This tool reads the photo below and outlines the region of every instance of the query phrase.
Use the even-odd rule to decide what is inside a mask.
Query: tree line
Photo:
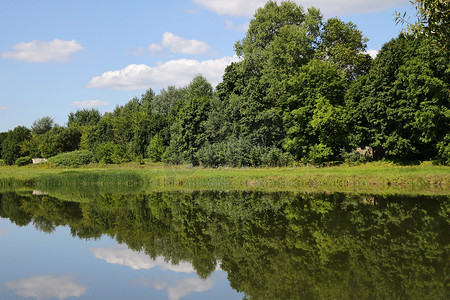
[[[56,157],[62,153],[75,151],[74,155],[82,154],[90,157],[87,161],[106,163],[120,163],[128,161],[144,161],[211,166],[285,166],[296,162],[321,164],[325,162],[368,159],[356,152],[357,148],[372,147],[374,159],[386,159],[404,162],[431,160],[445,164],[450,164],[450,118],[449,93],[450,55],[448,47],[437,47],[432,34],[403,33],[384,45],[374,60],[367,53],[367,40],[355,24],[335,18],[324,20],[319,10],[314,8],[305,9],[289,1],[278,4],[270,0],[264,7],[257,10],[243,39],[235,43],[235,50],[240,60],[226,67],[222,82],[215,88],[202,76],[198,75],[185,87],[170,86],[156,95],[152,89],[103,115],[96,109],[83,109],[69,114],[67,126],[59,126],[48,116],[36,120],[30,128],[19,126],[8,132],[0,133],[1,158],[5,164],[21,164],[29,162],[31,157]],[[441,32],[438,40],[442,43],[443,36],[448,43],[448,32]]]

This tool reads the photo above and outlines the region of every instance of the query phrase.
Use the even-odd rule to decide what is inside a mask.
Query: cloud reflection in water
[[[90,248],[89,250],[93,253],[96,258],[104,260],[109,263],[127,266],[135,270],[146,269],[151,269],[155,267],[158,267],[165,271],[167,270],[175,272],[191,273],[195,271],[191,263],[182,261],[178,265],[174,265],[169,262],[166,262],[162,256],[152,260],[148,255],[142,252],[136,252],[127,248],[126,246],[113,246],[115,247],[101,248]]]
[[[19,280],[6,282],[5,285],[8,289],[14,290],[17,295],[24,297],[30,297],[38,299],[43,299],[56,298],[62,300],[71,297],[80,297],[86,292],[88,288],[76,283],[74,277],[69,275],[59,277],[51,275],[43,275]]]
[[[141,285],[146,286],[150,286],[158,290],[162,290],[164,289],[167,291],[169,300],[176,300],[181,298],[193,292],[201,292],[209,290],[214,287],[214,282],[211,278],[205,279],[196,278],[192,277],[181,280],[176,281],[171,284],[167,282],[160,280],[150,280],[146,278],[140,278],[138,281]]]

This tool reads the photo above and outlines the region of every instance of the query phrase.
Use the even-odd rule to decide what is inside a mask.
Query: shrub
[[[27,156],[26,157],[22,157],[18,158],[15,162],[15,165],[19,166],[23,166],[29,164],[33,163],[32,162],[32,161],[31,157]]]
[[[362,156],[360,153],[355,150],[354,149],[349,152],[346,152],[345,149],[341,149],[339,156],[346,162],[357,162],[362,163],[367,161],[367,157],[366,156]]]
[[[281,167],[290,165],[293,163],[294,159],[292,155],[288,153],[284,152],[280,149],[275,147],[268,149],[262,158],[262,164],[266,165],[270,167]]]
[[[321,144],[316,144],[310,147],[308,156],[308,160],[313,163],[320,164],[331,160],[333,153],[331,148],[325,145],[320,143]]]
[[[56,165],[71,166],[76,166],[85,165],[94,162],[95,158],[92,152],[88,150],[77,150],[79,151],[68,152],[60,154],[57,155],[50,158],[49,158],[48,162]]]

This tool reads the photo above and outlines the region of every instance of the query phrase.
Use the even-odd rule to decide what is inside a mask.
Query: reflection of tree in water
[[[40,230],[51,232],[56,226],[69,225],[73,236],[84,238],[97,238],[105,234],[137,251],[143,251],[153,258],[163,256],[170,262],[191,261],[199,276],[206,278],[215,270],[217,260],[228,274],[231,287],[256,299],[329,298],[409,298],[443,299],[448,296],[449,227],[450,197],[423,197],[331,194],[308,194],[284,192],[271,193],[253,192],[158,192],[129,195],[111,194],[96,194],[87,204],[59,200],[47,195],[18,194],[10,192],[0,194],[0,215],[21,226],[32,222]]]

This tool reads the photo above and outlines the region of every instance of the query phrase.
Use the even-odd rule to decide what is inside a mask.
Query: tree
[[[330,18],[323,26],[320,37],[320,41],[316,56],[324,60],[328,60],[336,64],[338,68],[344,71],[348,82],[352,81],[365,74],[369,71],[371,61],[371,57],[365,53],[368,39],[364,37],[361,32],[357,29],[356,25],[351,22],[344,23],[344,22],[336,18]]]
[[[361,141],[355,141],[360,147],[367,143],[374,148],[376,155],[405,160],[430,159],[436,158],[440,150],[443,154],[448,144],[445,137],[450,131],[450,122],[449,113],[450,101],[448,85],[444,75],[446,66],[441,63],[447,61],[442,52],[438,52],[430,44],[426,37],[415,38],[401,36],[384,45],[376,58],[367,78],[363,80],[365,84],[357,83],[352,91],[352,96],[347,97],[349,113],[359,112],[350,118],[352,122],[351,127],[356,128],[358,132],[352,136]]]
[[[56,155],[60,153],[73,151],[78,149],[81,137],[81,132],[74,127],[68,127],[68,128],[56,125],[49,131],[42,136],[41,142],[39,146],[42,156],[48,158]]]
[[[100,112],[96,109],[81,109],[83,110],[78,110],[74,113],[71,112],[68,117],[68,121],[67,126],[69,127],[75,125],[88,125],[92,126],[97,124],[100,120],[101,116]]]
[[[195,154],[206,141],[205,125],[210,109],[210,102],[213,95],[213,90],[211,85],[203,76],[199,75],[194,78],[187,88],[186,98],[179,102],[173,125],[171,128],[171,150],[181,154],[184,160],[197,165],[197,160]]]
[[[18,126],[12,130],[8,131],[7,135],[5,139],[2,144],[2,157],[8,165],[12,165],[19,157],[27,155],[27,154],[22,153],[22,144],[31,138],[31,131],[27,128],[23,126]]]
[[[407,24],[407,33],[417,35],[415,36],[424,35],[433,41],[440,51],[444,51],[448,52],[450,50],[449,46],[450,34],[450,2],[447,0],[415,0],[410,2],[415,7],[417,19],[415,23],[410,23],[407,19],[406,13],[402,14],[396,12],[396,18],[397,23]]]
[[[283,96],[278,100],[278,105],[282,111],[286,137],[283,144],[284,148],[298,159],[304,158],[308,159],[310,152],[316,157],[321,156],[316,152],[320,150],[327,155],[322,159],[329,159],[338,152],[339,148],[343,147],[345,133],[343,125],[343,110],[346,85],[344,72],[331,62],[314,59],[300,69],[298,74],[285,83]]]
[[[149,159],[153,162],[160,162],[162,158],[162,156],[165,150],[163,142],[163,139],[157,134],[153,136],[153,137],[150,141],[150,142],[147,148],[147,155]]]
[[[152,114],[160,114],[164,116],[168,116],[172,108],[174,108],[178,102],[182,100],[185,96],[187,90],[188,89],[184,87],[180,88],[176,88],[175,86],[170,86],[166,89],[161,89],[160,94],[153,97],[151,105],[152,109]]]
[[[43,134],[47,132],[53,128],[54,124],[53,118],[49,117],[50,116],[47,116],[43,117],[34,121],[31,127],[31,132],[35,135],[39,135]]]

